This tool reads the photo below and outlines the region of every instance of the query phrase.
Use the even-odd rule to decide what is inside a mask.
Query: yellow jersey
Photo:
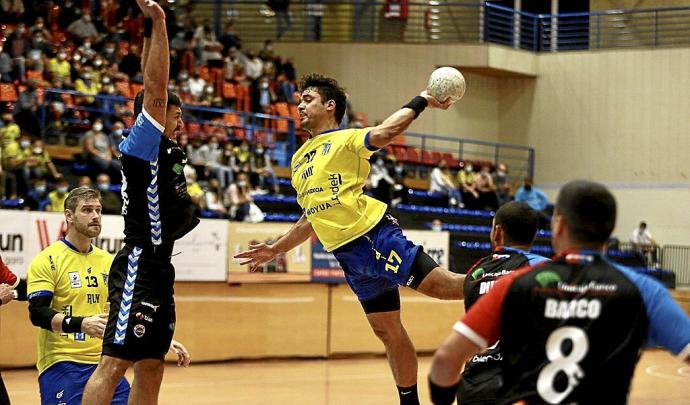
[[[37,255],[29,266],[27,277],[27,292],[30,299],[37,296],[52,296],[51,308],[68,316],[86,317],[104,313],[108,299],[108,276],[113,257],[107,252],[95,246],[87,253],[78,252],[68,241],[63,239],[52,244]],[[98,338],[93,338],[83,333],[60,334],[40,328],[38,336],[38,349],[37,366],[39,374],[54,364],[63,361],[69,361],[85,364],[98,364],[101,356],[102,340]]]
[[[50,202],[46,207],[46,211],[51,212],[64,212],[64,204],[67,197],[69,193],[65,193],[61,196],[57,191],[53,191],[48,194],[48,198]]]
[[[363,235],[377,224],[385,214],[388,205],[363,194],[363,188],[370,172],[369,158],[376,150],[365,143],[371,128],[327,131],[306,141],[293,156],[291,162],[292,184],[297,193],[297,201],[314,230],[327,251],[331,251]]]

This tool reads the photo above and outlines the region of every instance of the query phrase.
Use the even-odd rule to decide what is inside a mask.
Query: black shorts
[[[103,354],[117,358],[132,361],[147,359],[163,359],[169,349],[174,332],[176,319],[173,287],[175,276],[174,268],[170,261],[172,246],[159,246],[155,249],[148,247],[141,249],[133,246],[125,245],[115,257],[111,267],[108,286],[109,290],[110,313],[103,340]]]
[[[497,344],[496,346],[472,357],[465,366],[461,379],[458,391],[458,405],[492,405],[498,402],[498,397],[502,384],[501,369],[502,355]]]

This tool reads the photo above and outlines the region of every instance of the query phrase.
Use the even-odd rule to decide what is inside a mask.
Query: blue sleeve
[[[524,194],[524,189],[522,188],[520,188],[517,192],[514,198],[515,201],[520,202],[525,201]]]
[[[614,264],[638,289],[643,299],[649,322],[649,329],[646,341],[646,346],[654,347],[661,346],[669,350],[675,355],[690,350],[690,319],[671,296],[664,286],[652,278],[621,266]]]
[[[124,154],[148,161],[156,161],[158,154],[158,150],[164,128],[158,123],[143,109],[141,114],[139,114],[134,125],[131,129],[129,135],[119,144],[119,150]]]
[[[551,261],[551,260],[545,257],[536,254],[530,253],[526,253],[526,257],[528,258],[530,266],[534,266],[542,263]]]
[[[370,132],[367,132],[365,136],[364,143],[366,148],[370,151],[375,152],[379,150],[378,148],[370,144]]]

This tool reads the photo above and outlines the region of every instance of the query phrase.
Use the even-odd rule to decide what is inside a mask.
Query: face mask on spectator
[[[468,172],[468,173],[473,171],[473,167],[471,165],[467,165],[466,167],[465,165],[465,171]]]
[[[40,194],[41,194],[45,193],[46,189],[46,185],[36,185],[35,187],[35,191]]]
[[[261,86],[261,89],[265,90],[269,88],[269,83],[266,82],[262,82],[260,88]]]
[[[109,190],[110,184],[108,183],[98,183],[97,187],[98,187],[99,190],[104,192]]]
[[[21,26],[17,28],[17,31],[16,29],[17,34],[22,35],[24,34],[26,30],[25,31],[25,27]]]
[[[246,181],[238,181],[237,185],[241,188],[243,188],[247,185]]]
[[[264,149],[262,148],[257,148],[256,151],[257,154],[262,155],[264,153]]]
[[[106,85],[111,83],[111,81],[109,77],[105,76],[102,80],[102,84],[106,84]]]
[[[205,88],[205,92],[208,94],[212,94],[213,92],[213,88],[212,86],[208,86]]]
[[[498,175],[496,176],[503,177],[506,175],[505,171],[498,170],[496,173]]]
[[[103,62],[102,60],[98,59],[96,59],[93,63],[95,67],[99,67],[102,66]]]
[[[185,93],[189,93],[190,91],[190,87],[186,85],[185,85],[181,87],[181,92]]]
[[[115,52],[115,48],[113,47],[106,47],[104,50],[105,53],[108,54],[113,54]]]
[[[66,193],[67,193],[68,187],[62,186],[57,188],[57,193],[62,195]]]
[[[83,45],[84,48],[89,49],[91,48],[91,43],[89,42],[84,42]]]
[[[36,147],[34,148],[33,149],[33,153],[38,155],[42,154],[43,150],[41,147]]]
[[[213,150],[215,150],[219,148],[219,144],[217,143],[208,143],[209,147]]]
[[[123,130],[121,129],[117,129],[113,131],[113,134],[116,136],[121,137],[123,133]]]
[[[27,140],[24,140],[20,141],[20,147],[23,149],[29,148],[31,144],[31,142]]]
[[[180,72],[179,78],[178,76],[179,81],[183,81],[188,79],[189,77],[189,75],[185,72],[181,73]]]
[[[103,125],[100,123],[96,123],[93,125],[93,129],[98,132],[99,130],[100,132],[103,128]]]
[[[173,84],[169,84],[168,87],[168,91],[173,92],[175,91],[175,85]]]
[[[438,224],[434,224],[433,226],[432,224],[432,231],[442,231],[442,225]]]
[[[67,55],[65,54],[67,53],[61,52],[59,53],[58,54],[58,59],[61,60],[65,60]]]
[[[384,163],[383,159],[377,159],[376,161],[376,165],[379,166],[383,166],[384,164]]]

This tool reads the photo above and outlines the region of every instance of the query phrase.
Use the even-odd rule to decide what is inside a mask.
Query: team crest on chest
[[[69,272],[68,274],[72,288],[81,288],[82,286],[80,277],[79,272],[74,271],[76,272]]]

